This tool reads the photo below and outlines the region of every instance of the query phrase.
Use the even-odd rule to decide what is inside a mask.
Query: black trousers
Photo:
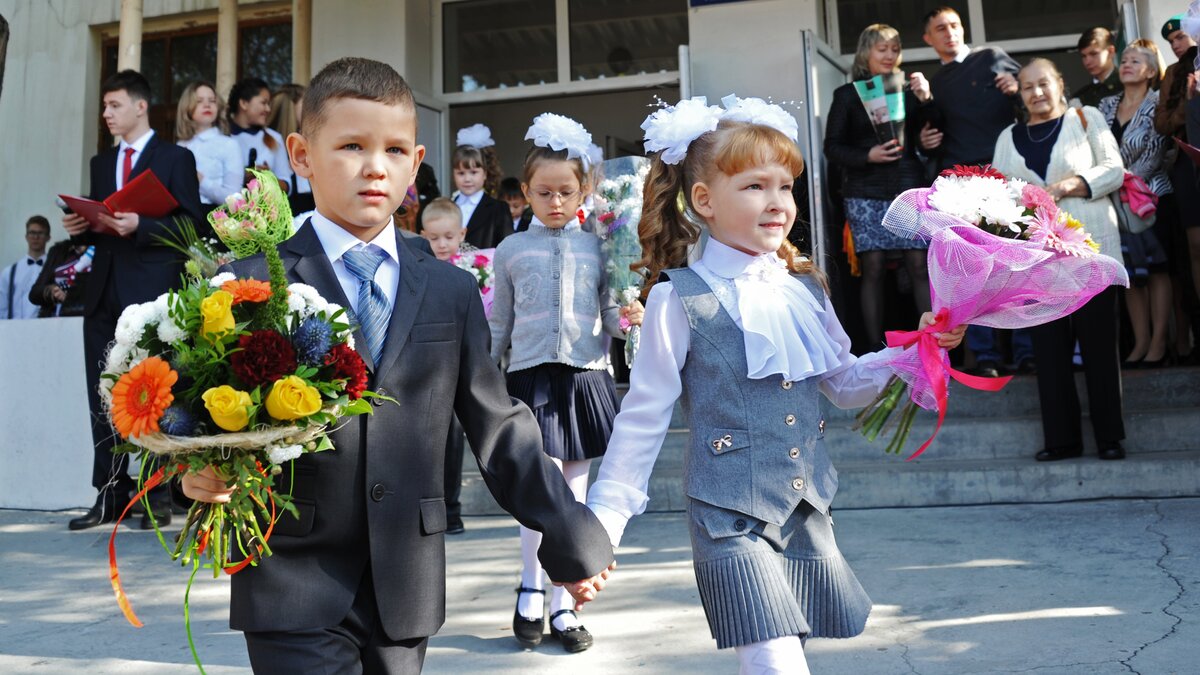
[[[1096,442],[1100,444],[1122,441],[1125,437],[1122,413],[1122,395],[1119,356],[1117,344],[1117,286],[1110,286],[1069,316],[1032,328],[1034,354],[1037,360],[1037,379],[1045,445],[1046,449],[1076,448],[1082,446],[1081,411],[1075,384],[1072,360],[1075,341],[1079,342],[1087,389],[1090,415]]]
[[[134,480],[128,476],[129,457],[125,454],[114,454],[113,449],[119,442],[119,437],[102,406],[99,391],[100,376],[104,367],[109,344],[114,339],[117,322],[123,308],[109,283],[104,296],[95,311],[83,319],[85,370],[93,444],[93,457],[92,484],[99,492],[109,491],[118,506],[122,506],[134,486]],[[150,491],[150,501],[160,503],[168,498],[167,484]],[[95,279],[95,283],[104,283],[103,279]]]
[[[100,491],[113,482],[112,489],[126,491],[132,487],[132,481],[127,477],[128,457],[124,454],[114,455],[112,451],[116,444],[118,437],[102,407],[98,388],[108,346],[114,337],[117,322],[121,310],[113,292],[109,287],[94,313],[84,317],[84,347],[86,380],[93,441],[93,460],[92,485]],[[104,283],[104,279],[93,279],[93,283]]]
[[[465,446],[465,433],[456,415],[453,415],[449,430],[446,447],[445,462],[444,492],[448,519],[452,521],[461,518],[461,504],[460,500]]]
[[[244,635],[253,672],[257,675],[282,675],[318,673],[325,675],[418,675],[422,669],[428,643],[428,637],[396,641],[389,638],[381,627],[370,568],[365,571],[349,614],[338,625],[299,631],[277,632],[248,632]]]

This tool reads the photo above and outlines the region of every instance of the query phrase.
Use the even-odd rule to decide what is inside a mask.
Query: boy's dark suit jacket
[[[354,417],[331,436],[336,449],[295,459],[294,497],[301,516],[282,515],[270,543],[275,555],[232,577],[231,627],[243,631],[290,631],[338,625],[349,613],[364,572],[370,570],[383,630],[394,640],[434,635],[445,620],[445,549],[444,455],[451,415],[457,412],[486,483],[500,505],[525,525],[546,534],[539,556],[553,580],[586,579],[607,567],[614,557],[605,531],[586,506],[576,502],[558,470],[542,451],[540,433],[529,409],[508,396],[501,373],[489,355],[490,336],[475,280],[468,274],[408,245],[399,245],[400,281],[381,361],[374,365],[364,348],[359,351],[372,371],[370,389],[398,399],[399,404],[380,402],[373,416]],[[312,225],[308,222],[280,248],[289,281],[310,284],[328,300],[350,307]],[[233,263],[230,267],[239,277],[269,278],[261,255]],[[366,341],[356,332],[356,346]]]
[[[507,204],[484,193],[481,198],[466,226],[467,231],[465,238],[466,242],[478,248],[495,248],[507,236],[513,232],[512,219]]]
[[[136,233],[129,238],[88,233],[82,236],[96,246],[93,269],[86,291],[85,316],[95,313],[105,295],[117,302],[116,312],[131,304],[147,302],[181,283],[182,257],[170,249],[158,244],[155,237],[177,232],[173,218],[188,216],[202,236],[209,230],[199,198],[197,171],[193,154],[185,148],[163,141],[156,132],[147,143],[131,172],[131,178],[151,170],[180,205],[175,212],[163,218],[140,217]],[[117,150],[115,146],[98,154],[91,159],[89,199],[102,200],[116,192]]]

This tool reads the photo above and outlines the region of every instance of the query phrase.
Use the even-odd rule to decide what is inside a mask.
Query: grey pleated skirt
[[[863,632],[872,603],[837,547],[830,518],[803,501],[782,527],[691,499],[688,508],[694,567],[701,599],[711,632],[720,650],[786,636],[848,638]]]

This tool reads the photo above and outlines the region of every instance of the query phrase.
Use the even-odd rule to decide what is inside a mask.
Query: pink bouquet
[[[476,278],[484,309],[486,318],[490,318],[494,301],[493,284],[493,257],[495,252],[495,248],[483,249],[476,249],[472,248],[468,250],[464,247],[461,251],[450,258],[449,262],[470,273]]]
[[[929,446],[944,420],[950,377],[972,388],[996,391],[1011,378],[979,378],[951,369],[947,351],[937,346],[934,334],[965,323],[1013,330],[1039,325],[1067,316],[1112,284],[1129,285],[1123,264],[1098,252],[1098,247],[1079,221],[1061,209],[1044,190],[1016,179],[1009,179],[990,167],[957,167],[942,174],[931,187],[906,191],[893,201],[882,224],[896,234],[927,239],[930,288],[938,323],[918,331],[887,333],[888,346],[918,346],[905,351],[887,364],[896,374],[878,398],[859,415],[859,426],[871,441],[886,427],[903,394],[909,398],[887,451],[900,453],[918,406],[939,413],[934,434],[909,459],[917,457]]]

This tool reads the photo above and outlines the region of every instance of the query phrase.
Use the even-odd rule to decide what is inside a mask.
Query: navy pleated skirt
[[[614,383],[606,370],[588,370],[557,363],[547,363],[507,374],[507,387],[510,395],[526,403],[532,411],[542,431],[544,451],[550,456],[565,461],[576,461],[603,456],[610,438],[618,406]]]

